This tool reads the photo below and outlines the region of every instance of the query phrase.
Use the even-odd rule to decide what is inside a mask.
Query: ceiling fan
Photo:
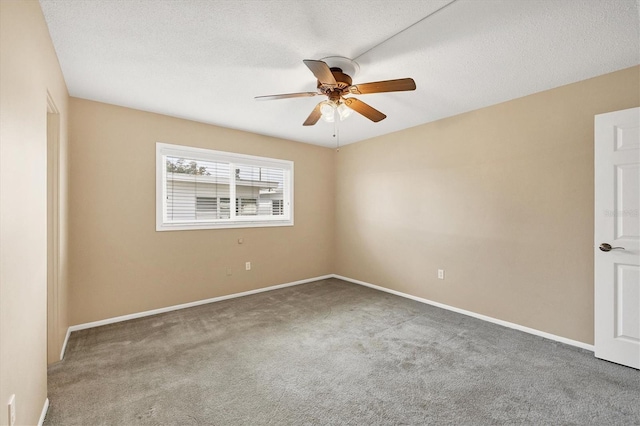
[[[344,57],[333,56],[317,60],[303,60],[304,64],[308,67],[317,79],[317,91],[261,96],[255,97],[256,100],[269,100],[326,95],[329,99],[318,103],[314,109],[302,125],[309,126],[316,124],[321,117],[327,121],[332,122],[338,119],[342,120],[355,111],[374,122],[378,122],[384,119],[386,115],[356,98],[343,96],[356,94],[360,95],[387,92],[408,91],[417,89],[413,78],[407,78],[358,84],[352,84],[352,77],[359,71],[359,66],[356,62]]]

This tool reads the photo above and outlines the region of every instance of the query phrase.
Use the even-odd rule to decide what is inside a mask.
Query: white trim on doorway
[[[67,345],[71,332],[71,328],[70,326],[67,330],[65,338],[61,349],[60,356],[60,360],[63,360]]]
[[[49,405],[49,400],[50,399],[46,398],[44,404],[37,426],[42,426],[44,422],[46,415],[48,411]]]

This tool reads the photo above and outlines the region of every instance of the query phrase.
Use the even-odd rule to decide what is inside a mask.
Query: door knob
[[[599,247],[600,250],[604,252],[609,252],[609,251],[618,249],[621,250],[626,250],[622,247],[612,247],[610,244],[606,243],[602,243]]]

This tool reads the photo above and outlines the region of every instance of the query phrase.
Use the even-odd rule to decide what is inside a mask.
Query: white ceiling
[[[102,1],[40,0],[71,96],[89,99],[317,145],[336,146],[332,124],[320,121],[314,127],[301,126],[321,97],[301,98],[257,102],[254,96],[315,90],[316,80],[301,60],[337,55],[356,59],[361,68],[353,83],[410,77],[416,81],[417,91],[356,96],[389,116],[376,124],[355,113],[340,125],[340,143],[344,145],[639,64],[640,60],[640,0],[312,0],[156,0]]]

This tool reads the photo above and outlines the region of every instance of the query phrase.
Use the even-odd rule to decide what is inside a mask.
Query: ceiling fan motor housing
[[[336,88],[324,86],[319,80],[317,83],[317,88],[327,95],[332,92],[341,92],[348,87],[352,85],[352,78],[348,75],[344,73],[342,69],[334,67],[330,68],[331,72],[335,79],[337,84]]]

